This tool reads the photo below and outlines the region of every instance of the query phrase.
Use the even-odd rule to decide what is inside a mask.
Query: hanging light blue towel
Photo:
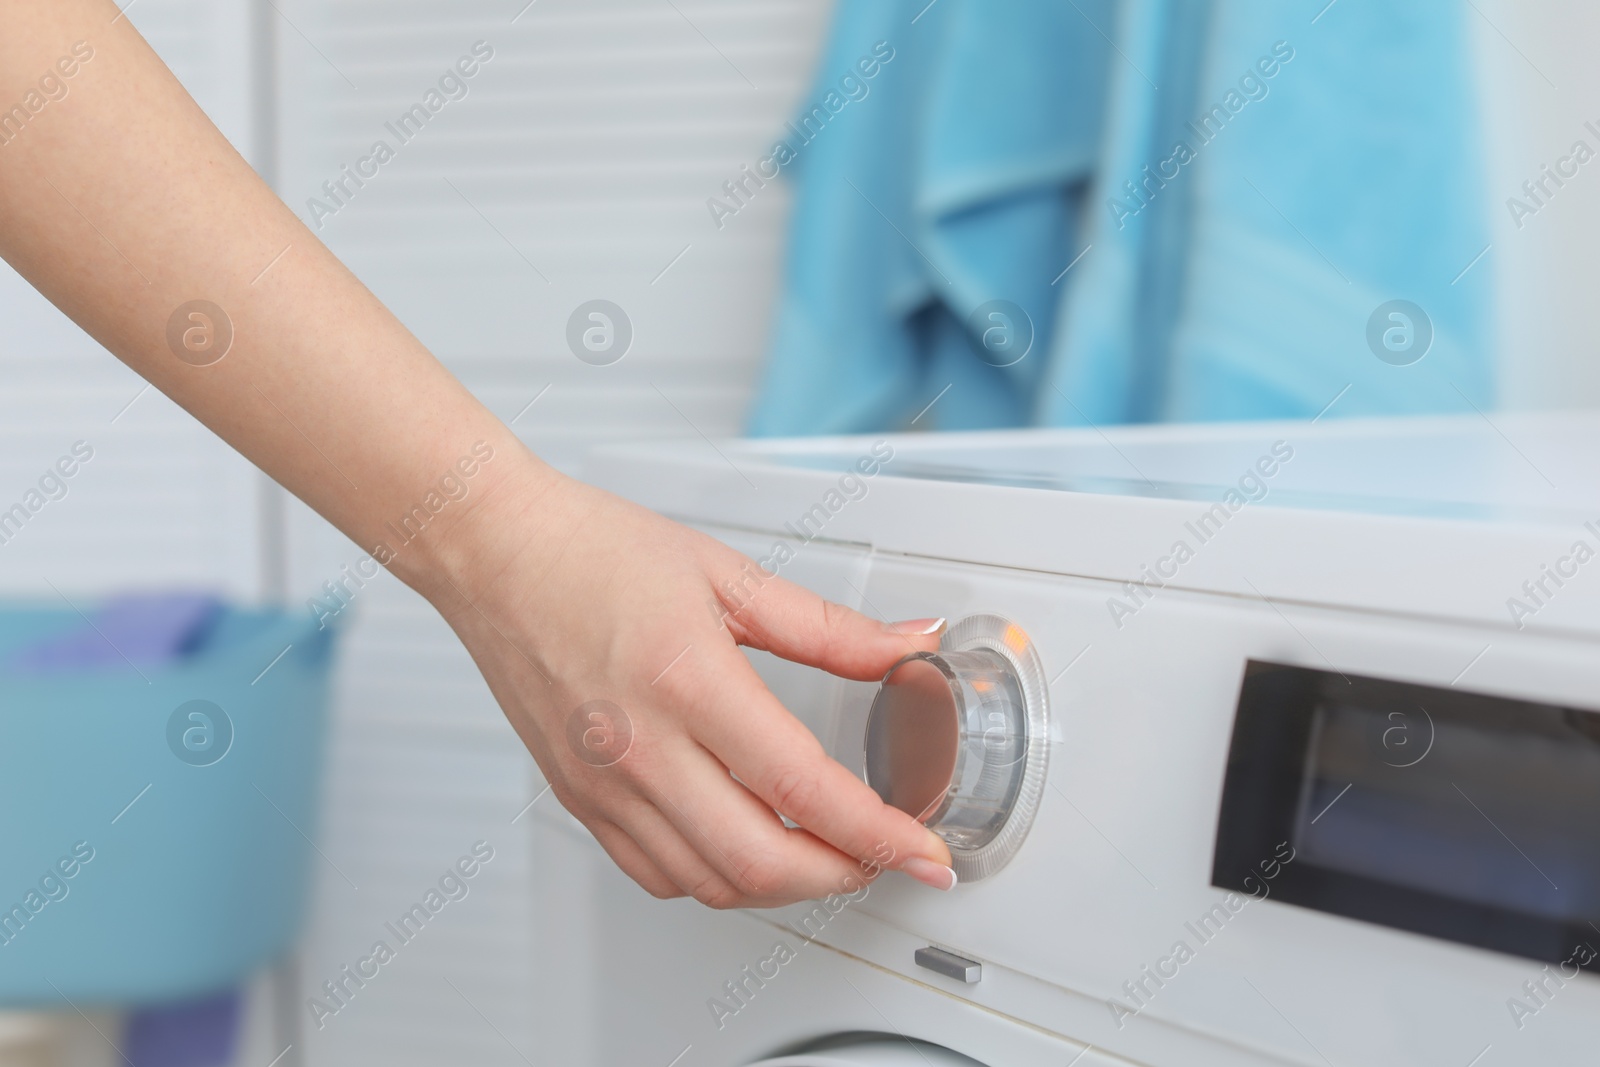
[[[1190,87],[1170,81],[1174,46],[1168,32],[1193,5],[1165,0],[1132,0],[1123,11],[1124,59],[1113,67],[1112,96],[1120,105],[1105,142],[1088,239],[1092,245],[1067,293],[1035,421],[1046,424],[1315,417],[1332,403],[1329,417],[1471,410],[1493,403],[1490,260],[1473,262],[1489,245],[1469,53],[1458,5],[1402,0],[1381,4],[1213,0],[1201,38],[1204,58]],[[1368,337],[1375,312],[1384,332],[1397,324],[1427,349],[1378,357]],[[1419,306],[1427,319],[1394,320],[1379,309],[1397,299]]]
[[[1460,410],[1492,404],[1490,256],[1473,263],[1488,245],[1469,55],[1458,7],[1413,0],[1377,5],[1257,0],[926,1],[841,0],[816,92],[878,41],[895,49],[868,96],[838,113],[786,169],[799,182],[785,282],[767,371],[749,425],[755,434],[1315,416],[1337,398],[1330,416]],[[1393,299],[1420,306],[1427,321],[1405,323],[1432,338],[1419,362],[1378,358],[1368,328]],[[1015,324],[986,311],[997,300],[1022,313],[1033,346],[1019,362],[984,342]]]
[[[1085,16],[1111,28],[1110,0],[864,0],[842,0],[819,71],[819,87],[801,110],[809,115],[865,55],[887,55],[864,98],[851,101],[818,130],[785,170],[800,181],[776,336],[750,429],[758,435],[839,432],[910,425],[951,429],[1022,423],[1030,418],[1058,293],[1051,280],[1068,263],[1100,141],[1110,45]],[[999,351],[985,350],[980,339],[990,329]],[[982,315],[976,333],[967,320]]]

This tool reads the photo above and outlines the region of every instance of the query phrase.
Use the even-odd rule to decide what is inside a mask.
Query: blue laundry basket
[[[305,910],[313,847],[334,635],[302,612],[224,609],[199,650],[164,667],[121,666],[45,674],[0,670],[0,1005],[135,1005],[168,1001],[230,986],[289,947]],[[0,659],[50,633],[83,626],[83,618],[69,609],[0,610]]]

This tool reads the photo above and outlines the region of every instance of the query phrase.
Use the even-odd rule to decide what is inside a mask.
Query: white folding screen
[[[761,157],[804,84],[825,6],[794,0],[417,0],[286,2],[278,4],[295,26],[281,31],[281,190],[287,202],[494,408],[544,450],[569,460],[583,442],[633,434],[736,430],[763,346],[787,191],[774,185],[719,230],[705,204],[743,164]],[[597,368],[575,358],[567,343],[567,320],[580,303],[608,299],[622,308],[633,325],[633,344],[621,362]],[[442,103],[419,130],[398,120],[432,91]],[[475,73],[444,93],[438,82],[464,57]],[[372,149],[382,140],[394,156],[380,165]],[[525,413],[523,407],[548,384],[551,391]]]
[[[827,7],[794,0],[275,0],[278,186],[282,196],[478,395],[542,454],[570,469],[588,444],[630,437],[736,433],[765,347],[788,195],[774,185],[719,231],[705,204],[744,163],[760,157],[804,89]],[[353,598],[341,660],[317,898],[301,969],[305,1064],[324,1066],[543,1062],[534,999],[582,973],[581,946],[563,942],[562,902],[535,896],[534,867],[563,861],[532,852],[525,808],[544,786],[458,643],[416,595],[382,575]],[[464,900],[452,904],[388,967],[318,1028],[303,1001],[355,960],[478,839],[496,849]],[[301,507],[290,506],[289,598],[300,604],[361,553]],[[602,367],[579,360],[567,343],[567,322],[578,305],[601,298],[624,309],[634,340],[622,360]],[[432,101],[438,110],[402,126],[401,117]],[[380,164],[377,141],[394,152]]]

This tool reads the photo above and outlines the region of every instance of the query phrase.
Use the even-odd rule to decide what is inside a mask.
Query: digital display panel
[[[1252,863],[1288,840],[1297,857],[1274,884],[1273,899],[1545,961],[1568,960],[1580,944],[1600,944],[1600,715],[1593,711],[1387,680],[1252,661],[1247,667],[1239,701],[1218,827],[1212,884],[1246,891]]]

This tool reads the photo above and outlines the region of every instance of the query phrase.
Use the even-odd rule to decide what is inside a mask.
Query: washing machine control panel
[[[959,879],[969,882],[995,873],[1014,855],[1028,832],[1043,789],[1048,756],[1048,717],[1046,685],[1039,656],[1025,633],[1013,623],[992,614],[965,618],[948,630],[937,653],[915,653],[898,662],[886,675],[869,714],[865,740],[866,780],[883,800],[925,823],[948,842]]]

